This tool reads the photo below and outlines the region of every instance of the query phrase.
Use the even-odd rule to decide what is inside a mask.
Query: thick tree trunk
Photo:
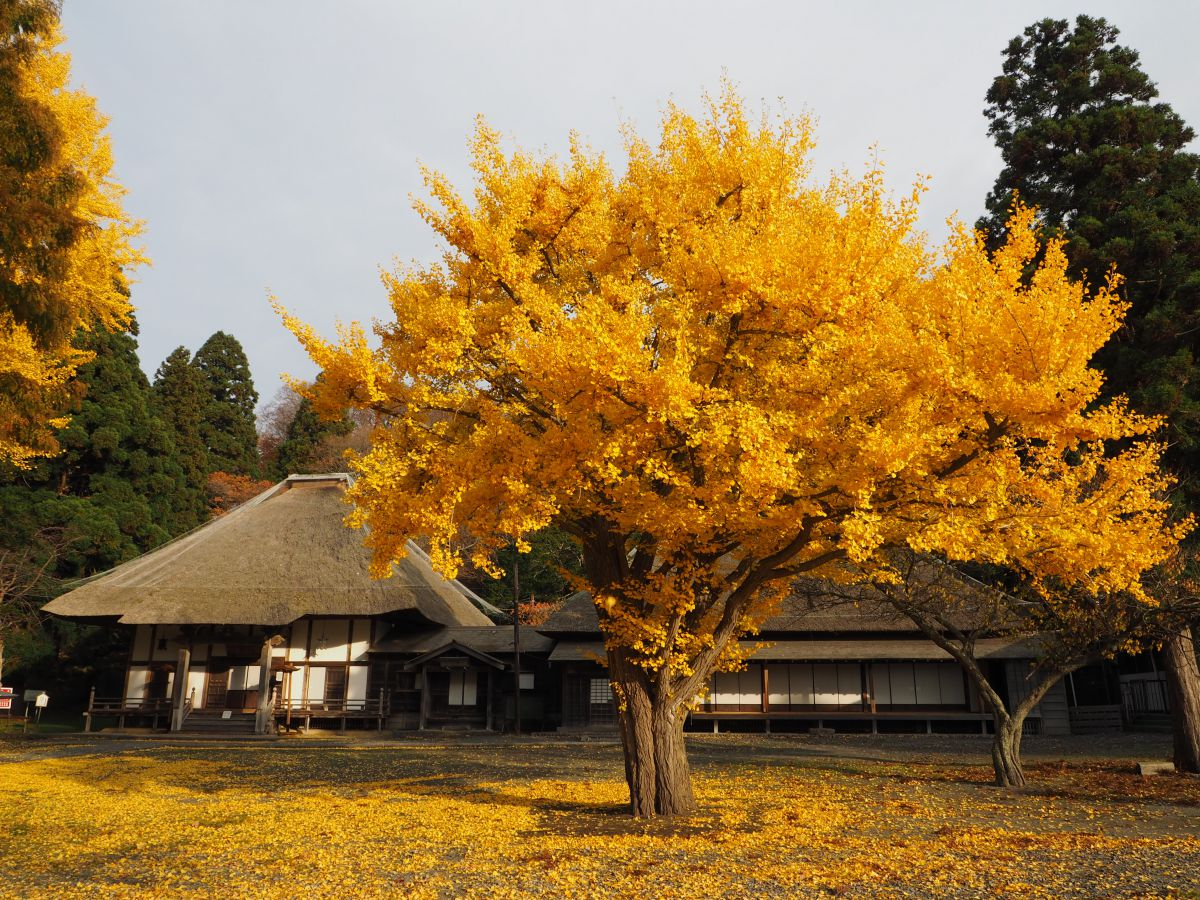
[[[0,637],[0,684],[3,684],[3,676],[4,652],[5,646],[4,639]]]
[[[687,712],[669,699],[656,697],[649,674],[631,662],[624,650],[609,651],[609,672],[617,697],[619,726],[625,753],[626,779],[630,794],[630,808],[634,816],[645,818],[688,814],[696,810],[682,728]]]
[[[631,813],[637,817],[671,816],[688,814],[696,810],[683,734],[687,710],[679,698],[668,696],[658,689],[653,674],[634,662],[627,648],[608,649],[609,676],[616,696],[620,732],[624,749],[626,780],[629,788]],[[611,532],[603,520],[593,520],[587,524],[583,545],[585,569],[594,590],[601,591],[617,588],[628,575],[628,558],[624,540]]]
[[[1009,788],[1024,787],[1026,783],[1020,757],[1023,726],[1025,716],[1015,717],[1002,712],[994,711],[995,732],[992,749],[992,756],[996,786]]]
[[[1174,762],[1178,772],[1195,774],[1200,773],[1200,667],[1197,662],[1196,648],[1191,629],[1185,629],[1163,642],[1163,659],[1168,681],[1174,739]]]

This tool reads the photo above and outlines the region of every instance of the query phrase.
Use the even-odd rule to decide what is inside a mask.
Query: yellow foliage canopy
[[[468,530],[477,565],[507,540],[556,521],[593,549],[589,575],[610,642],[637,651],[646,669],[677,674],[679,696],[692,697],[734,633],[752,628],[770,608],[770,585],[847,559],[867,573],[887,569],[882,550],[902,546],[959,560],[985,560],[1100,590],[1129,589],[1144,569],[1165,557],[1183,530],[1166,528],[1159,445],[1144,439],[1159,423],[1132,414],[1121,401],[1095,406],[1102,376],[1087,363],[1121,323],[1115,275],[1094,292],[1068,278],[1061,243],[1040,243],[1031,209],[1014,209],[1009,243],[990,258],[978,236],[960,225],[939,253],[914,229],[919,189],[898,202],[888,198],[880,169],[810,182],[811,123],[802,118],[753,119],[728,89],[698,119],[668,106],[657,145],[627,133],[628,170],[621,176],[574,137],[566,160],[503,152],[499,134],[480,122],[472,146],[477,186],[471,203],[434,172],[426,173],[431,199],[416,208],[449,247],[439,265],[385,274],[393,321],[375,326],[376,345],[354,324],[332,343],[284,312],[285,321],[323,371],[313,399],[328,413],[359,405],[385,414],[369,453],[355,460],[354,522],[369,524],[377,574],[384,575],[414,533],[430,536],[435,564],[451,575],[461,562],[460,537]],[[597,584],[595,559],[607,548],[621,577]]]
[[[0,458],[20,466],[57,450],[52,429],[64,421],[53,417],[67,404],[71,377],[91,355],[73,348],[70,342],[79,328],[126,328],[131,311],[126,271],[147,261],[133,243],[142,226],[128,217],[121,205],[124,189],[111,178],[112,154],[103,119],[89,94],[68,88],[70,56],[55,49],[63,39],[56,25],[42,31],[29,31],[7,42],[4,75],[13,82],[14,95],[6,100],[8,129],[4,137],[6,162],[0,168],[0,212],[8,221],[0,248],[0,283],[4,288],[0,309]],[[28,51],[18,57],[18,45]]]

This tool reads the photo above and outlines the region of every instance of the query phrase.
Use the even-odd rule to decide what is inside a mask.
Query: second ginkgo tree
[[[630,133],[623,176],[575,140],[565,161],[504,152],[498,135],[481,124],[473,142],[476,191],[470,203],[437,174],[427,175],[432,201],[417,208],[448,246],[440,264],[385,275],[394,320],[376,327],[377,346],[355,325],[331,343],[285,312],[286,321],[324,373],[311,393],[318,409],[337,417],[347,405],[380,413],[370,452],[355,461],[352,522],[368,525],[378,575],[385,575],[411,536],[428,537],[436,566],[451,576],[462,562],[464,534],[475,562],[486,568],[498,548],[552,522],[577,538],[606,639],[609,673],[617,694],[632,812],[640,816],[680,814],[695,808],[682,732],[688,709],[716,671],[740,663],[738,637],[752,632],[796,575],[834,573],[847,560],[866,579],[888,578],[888,548],[902,547],[955,560],[985,560],[1094,590],[1135,590],[1141,572],[1169,555],[1183,527],[1168,529],[1153,421],[1133,416],[1120,402],[1095,407],[1101,379],[1088,361],[1122,321],[1113,281],[1093,293],[1068,278],[1059,245],[1039,246],[1029,210],[1015,210],[1008,244],[990,257],[975,234],[960,227],[939,254],[914,230],[917,196],[889,201],[879,170],[810,183],[811,126],[803,118],[752,119],[728,89],[698,119],[668,106],[656,145]]]

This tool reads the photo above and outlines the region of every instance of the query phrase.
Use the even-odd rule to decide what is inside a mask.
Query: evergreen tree
[[[183,472],[186,492],[179,498],[182,525],[188,528],[201,524],[209,517],[206,487],[208,472],[208,452],[201,434],[207,396],[203,376],[197,368],[191,365],[191,353],[180,345],[165,359],[156,372],[153,388],[154,408],[163,421],[171,430],[175,448],[175,457]]]
[[[247,358],[241,345],[234,336],[219,331],[212,335],[195,355],[191,363],[202,374],[207,397],[201,428],[201,436],[208,453],[208,471],[259,477],[255,412],[258,396],[254,387]]]
[[[325,468],[323,457],[318,457],[318,452],[329,438],[346,436],[354,429],[353,423],[347,418],[334,422],[323,420],[317,416],[309,399],[302,399],[288,427],[285,439],[277,449],[276,473],[280,479],[294,473],[313,473],[319,468]]]
[[[1123,279],[1119,292],[1130,305],[1123,329],[1100,351],[1096,361],[1105,374],[1108,394],[1126,393],[1138,411],[1167,417],[1168,463],[1180,477],[1179,504],[1188,511],[1200,511],[1200,156],[1185,149],[1196,134],[1166,102],[1156,102],[1158,89],[1141,69],[1137,52],[1117,44],[1118,31],[1104,20],[1079,15],[1073,29],[1066,20],[1045,19],[1028,28],[1006,48],[1003,69],[988,91],[985,115],[1005,164],[987,201],[988,215],[979,222],[993,244],[1003,240],[1003,224],[1015,190],[1023,202],[1037,207],[1047,230],[1063,236],[1074,273],[1098,282],[1114,265]],[[1193,640],[1186,629],[1164,637],[1165,661],[1172,683],[1176,765],[1182,771],[1200,772],[1200,684],[1196,680]]]
[[[1032,25],[1005,50],[1003,69],[988,91],[985,115],[1005,164],[987,201],[988,214],[979,223],[994,244],[1003,240],[1003,226],[1015,190],[1026,204],[1036,206],[1047,229],[1064,237],[1074,273],[1098,283],[1114,264],[1124,279],[1120,292],[1131,307],[1124,327],[1098,358],[1112,393],[1127,393],[1139,411],[1168,416],[1169,461],[1183,478],[1187,506],[1200,509],[1200,262],[1200,156],[1185,149],[1195,134],[1166,102],[1156,102],[1158,90],[1140,67],[1137,51],[1116,44],[1118,30],[1103,20],[1079,15],[1073,29],[1067,21],[1047,19]]]
[[[159,544],[188,527],[188,509],[181,501],[188,493],[185,475],[176,458],[171,429],[154,411],[150,385],[139,365],[133,333],[98,330],[82,334],[80,345],[95,356],[78,371],[85,394],[79,409],[56,435],[63,452],[56,458],[42,461],[0,488],[0,546],[27,547],[31,535],[50,530],[63,536],[57,567],[60,576],[74,577],[100,571]]]

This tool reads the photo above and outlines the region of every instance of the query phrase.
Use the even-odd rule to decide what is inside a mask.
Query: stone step
[[[241,734],[254,732],[255,720],[255,713],[234,713],[228,718],[223,717],[220,712],[204,711],[193,711],[184,721],[181,732],[199,732]]]

